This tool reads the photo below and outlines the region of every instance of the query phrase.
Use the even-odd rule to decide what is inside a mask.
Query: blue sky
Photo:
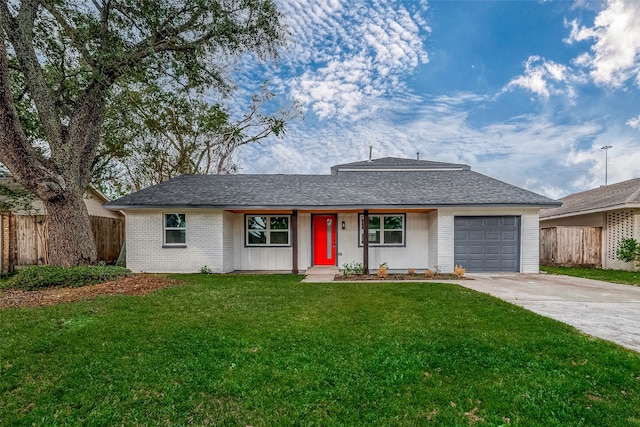
[[[277,102],[285,105],[295,99],[304,109],[304,119],[291,122],[286,136],[243,148],[237,153],[242,173],[328,173],[331,165],[367,159],[370,145],[375,158],[391,156],[425,159],[469,164],[473,170],[554,198],[605,184],[605,145],[614,146],[608,152],[608,183],[640,177],[640,0],[577,1],[333,0],[277,0],[291,33],[291,44],[281,52],[278,64],[243,65],[244,81],[267,79],[278,94]]]

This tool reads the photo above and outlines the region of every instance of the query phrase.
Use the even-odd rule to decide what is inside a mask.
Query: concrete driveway
[[[471,289],[489,294],[520,306],[534,312],[568,324],[587,334],[617,343],[627,348],[640,352],[640,287],[616,284],[587,279],[543,274],[535,275],[516,274],[512,275],[469,274],[468,277],[475,279],[456,282]]]

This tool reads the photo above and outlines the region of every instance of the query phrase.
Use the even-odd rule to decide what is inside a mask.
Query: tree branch
[[[42,4],[45,9],[52,15],[58,24],[62,27],[66,34],[71,40],[73,46],[79,51],[83,58],[92,69],[95,68],[95,62],[89,52],[84,45],[84,43],[79,38],[77,29],[70,25],[65,18],[54,5],[47,1],[42,2]]]
[[[62,145],[62,128],[60,118],[57,112],[54,101],[55,97],[45,78],[33,46],[33,27],[39,2],[35,0],[25,0],[21,5],[17,18],[13,18],[6,2],[0,2],[0,19],[9,41],[16,53],[20,66],[25,78],[25,84],[37,109],[44,132],[51,147]]]
[[[12,171],[13,175],[18,182],[44,200],[56,197],[60,189],[65,187],[64,179],[43,165],[34,149],[29,142],[22,128],[13,103],[13,97],[8,68],[8,56],[5,43],[3,28],[0,28],[0,161]]]

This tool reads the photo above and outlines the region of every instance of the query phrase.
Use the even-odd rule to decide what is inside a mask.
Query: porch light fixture
[[[344,220],[343,222],[342,220],[341,225],[342,230],[345,230],[346,228],[346,224]]]

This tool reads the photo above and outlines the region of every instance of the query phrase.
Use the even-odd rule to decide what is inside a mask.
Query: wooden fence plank
[[[544,228],[540,230],[540,265],[555,266],[587,266],[602,267],[602,227],[583,227],[559,226],[555,227]]]

